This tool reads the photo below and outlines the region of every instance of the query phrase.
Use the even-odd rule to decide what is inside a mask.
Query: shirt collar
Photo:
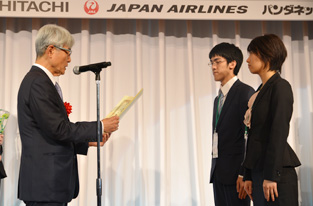
[[[43,70],[47,75],[54,85],[55,85],[56,81],[57,83],[58,77],[53,76],[51,72],[43,66],[39,64],[36,63],[32,66],[35,66]]]
[[[224,86],[220,86],[222,87],[220,88],[224,96],[226,96],[228,93],[233,84],[239,79],[237,78],[239,77],[235,76],[229,80]]]

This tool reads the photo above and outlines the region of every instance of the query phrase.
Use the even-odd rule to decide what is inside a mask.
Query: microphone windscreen
[[[75,66],[73,69],[74,74],[79,75],[80,74],[79,67],[80,66]]]

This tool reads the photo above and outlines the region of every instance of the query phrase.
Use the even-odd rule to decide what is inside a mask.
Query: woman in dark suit
[[[248,104],[249,108],[245,116],[245,123],[248,129],[248,136],[246,156],[243,164],[245,168],[245,189],[256,206],[273,205],[294,206],[298,205],[298,194],[297,175],[295,171],[295,167],[300,166],[300,162],[296,155],[287,142],[287,138],[289,133],[289,125],[293,109],[293,94],[290,84],[280,76],[282,65],[287,55],[286,49],[283,43],[279,37],[272,34],[257,37],[251,41],[248,47],[249,56],[247,61],[250,72],[260,76],[262,83],[255,94],[251,98]]]

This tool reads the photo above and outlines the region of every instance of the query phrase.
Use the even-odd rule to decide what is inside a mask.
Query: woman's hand
[[[277,183],[273,181],[268,180],[264,180],[263,185],[263,190],[265,199],[268,201],[269,201],[271,197],[272,201],[275,201],[275,197],[277,198],[278,196]]]

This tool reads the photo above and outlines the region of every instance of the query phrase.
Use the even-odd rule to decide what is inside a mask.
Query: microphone
[[[75,66],[73,69],[74,74],[78,75],[79,74],[83,72],[89,71],[96,72],[94,73],[99,72],[103,69],[101,68],[107,68],[105,67],[111,66],[111,62],[102,62],[98,63],[92,64],[81,66]]]

